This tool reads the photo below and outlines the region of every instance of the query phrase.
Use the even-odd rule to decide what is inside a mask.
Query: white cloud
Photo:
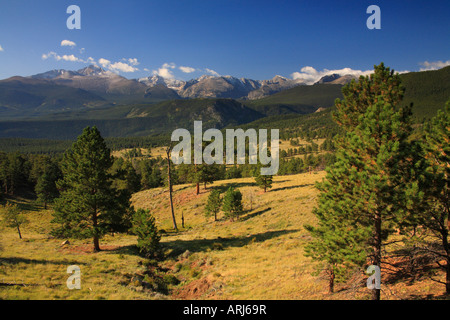
[[[57,61],[61,61],[61,60],[65,61],[74,62],[85,62],[85,61],[79,58],[78,58],[72,54],[73,55],[63,55],[61,56],[54,52],[50,52],[46,54],[44,54],[42,55],[42,59],[45,60],[50,58],[54,58]]]
[[[123,72],[134,72],[139,70],[139,69],[126,63],[122,62],[117,62],[113,63],[109,60],[102,58],[101,57],[98,61],[100,65],[104,68],[116,73]],[[137,62],[137,60],[135,61],[132,62]]]
[[[310,66],[306,66],[301,69],[300,72],[295,72],[290,75],[294,80],[298,80],[307,84],[312,84],[316,82],[325,76],[334,74],[338,74],[342,76],[345,75],[352,75],[358,77],[362,75],[365,76],[373,73],[373,70],[368,70],[364,71],[358,70],[354,70],[350,68],[336,69],[332,70],[326,69],[319,71],[314,68]]]
[[[444,62],[442,61],[436,61],[432,62],[426,61],[419,63],[424,67],[419,69],[421,70],[419,71],[435,70],[443,68],[447,66],[450,66],[450,60],[448,60]]]
[[[196,69],[191,67],[181,66],[179,68],[182,72],[187,73],[192,73],[196,71]]]
[[[40,57],[44,60],[45,60],[53,56],[56,56],[56,53],[54,52],[50,52],[46,54],[42,54],[42,57]]]
[[[0,52],[3,52],[4,50],[0,44]]]
[[[94,58],[90,57],[86,60],[87,63],[97,65],[97,64]]]
[[[213,70],[208,68],[205,68],[205,71],[210,74],[214,76],[220,76],[220,74]]]
[[[128,64],[121,62],[115,62],[117,63],[110,64],[108,67],[110,71],[117,72],[134,72],[140,70]]]
[[[64,40],[61,42],[61,46],[68,46],[72,47],[76,46],[76,43],[72,41],[68,40]]]
[[[103,58],[100,58],[98,61],[100,65],[104,68],[108,68],[111,63],[112,62],[108,60]]]
[[[76,62],[82,62],[84,61],[76,57],[72,54],[73,55],[64,55],[59,58],[63,60],[65,61]]]
[[[141,64],[139,63],[137,58],[129,58],[128,61],[130,65],[135,66]]]
[[[152,71],[153,74],[165,78],[169,79],[173,79],[175,78],[173,73],[171,70],[172,68],[172,70],[176,68],[176,65],[173,63],[164,63],[161,68]]]

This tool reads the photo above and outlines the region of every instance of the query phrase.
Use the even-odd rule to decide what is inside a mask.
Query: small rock
[[[66,245],[70,245],[70,244],[69,240],[66,240],[62,242],[61,245],[62,246]]]
[[[188,250],[186,250],[182,255],[181,253],[181,258],[184,259],[188,258],[191,254],[192,253]]]

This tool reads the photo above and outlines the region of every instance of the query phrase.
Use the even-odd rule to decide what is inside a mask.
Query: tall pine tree
[[[344,99],[335,101],[337,110],[334,114],[334,119],[345,131],[336,140],[337,147],[336,162],[327,169],[326,180],[319,185],[320,192],[319,205],[315,212],[320,221],[332,214],[331,220],[338,222],[339,227],[335,228],[328,222],[322,223],[321,232],[312,232],[313,236],[323,240],[324,250],[332,254],[333,246],[342,247],[343,243],[359,241],[354,253],[344,253],[341,257],[340,263],[361,261],[362,257],[359,253],[367,255],[368,264],[381,267],[383,253],[382,247],[389,234],[406,219],[414,204],[414,194],[419,195],[418,184],[411,179],[415,174],[415,145],[408,141],[412,129],[409,123],[410,107],[402,108],[400,105],[404,90],[401,86],[399,76],[381,63],[370,76],[360,77],[358,82],[354,81],[343,88]],[[376,300],[380,299],[380,289],[373,289],[372,299]],[[333,232],[341,235],[330,236]],[[339,226],[347,226],[348,230]]]
[[[58,236],[66,237],[87,238],[91,237],[93,241],[94,251],[100,251],[99,240],[106,232],[123,231],[131,226],[132,209],[130,207],[129,194],[117,191],[112,185],[112,178],[108,171],[113,163],[110,152],[96,127],[86,127],[72,146],[64,155],[61,165],[63,177],[57,184],[60,191],[60,197],[55,200],[54,222],[60,224],[59,228],[55,229],[53,233]]]
[[[437,280],[445,286],[446,293],[450,295],[450,245],[449,241],[450,225],[450,101],[448,101],[444,109],[439,111],[438,114],[427,127],[424,142],[425,148],[425,156],[429,162],[429,169],[426,181],[427,185],[427,197],[429,208],[421,217],[421,224],[431,231],[432,241],[439,240],[440,244],[437,248],[434,244],[429,244],[427,251],[435,256],[437,262],[445,272],[445,281]],[[445,265],[439,262],[445,260]]]

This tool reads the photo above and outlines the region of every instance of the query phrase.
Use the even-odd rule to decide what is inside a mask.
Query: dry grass
[[[161,265],[182,282],[172,286],[172,295],[166,298],[183,299],[367,299],[370,293],[363,287],[352,290],[352,284],[337,286],[337,294],[327,295],[327,280],[311,275],[315,264],[303,255],[303,249],[310,237],[302,225],[315,222],[312,210],[317,200],[317,191],[313,184],[324,177],[324,172],[318,173],[275,177],[272,189],[265,193],[254,185],[254,179],[247,178],[214,182],[213,187],[225,191],[231,184],[240,189],[244,197],[244,213],[238,221],[231,222],[219,213],[219,221],[204,216],[204,208],[211,186],[206,191],[202,186],[200,195],[195,195],[195,187],[188,185],[174,186],[175,211],[179,232],[174,232],[171,217],[167,190],[160,188],[140,192],[133,195],[132,201],[135,208],[148,208],[156,218],[158,228],[165,231],[161,240],[166,250],[167,258]],[[129,235],[106,236],[100,243],[105,250],[99,253],[92,253],[90,240],[70,240],[70,245],[61,247],[62,240],[48,238],[48,232],[51,228],[51,210],[44,210],[29,203],[24,203],[30,223],[23,228],[24,240],[19,241],[17,234],[13,229],[1,229],[3,251],[1,251],[0,282],[7,285],[0,286],[0,299],[149,299],[162,298],[147,291],[132,290],[127,286],[132,275],[143,271],[143,267],[138,265],[144,260],[138,256],[134,246],[136,238]],[[394,299],[439,297],[443,291],[442,287],[424,277],[413,283],[399,282],[383,287],[383,299]],[[66,289],[67,267],[72,264],[80,265],[82,273],[82,290],[71,290]],[[181,226],[181,215],[184,215],[185,227]]]

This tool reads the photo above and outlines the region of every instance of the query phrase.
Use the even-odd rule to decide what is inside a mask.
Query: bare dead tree
[[[171,212],[173,223],[173,224],[175,231],[178,231],[174,212],[173,201],[172,193],[173,191],[172,187],[171,174],[171,165],[170,154],[173,147],[171,142],[168,147],[166,149],[167,158],[168,170],[168,178],[169,196],[170,200]]]

